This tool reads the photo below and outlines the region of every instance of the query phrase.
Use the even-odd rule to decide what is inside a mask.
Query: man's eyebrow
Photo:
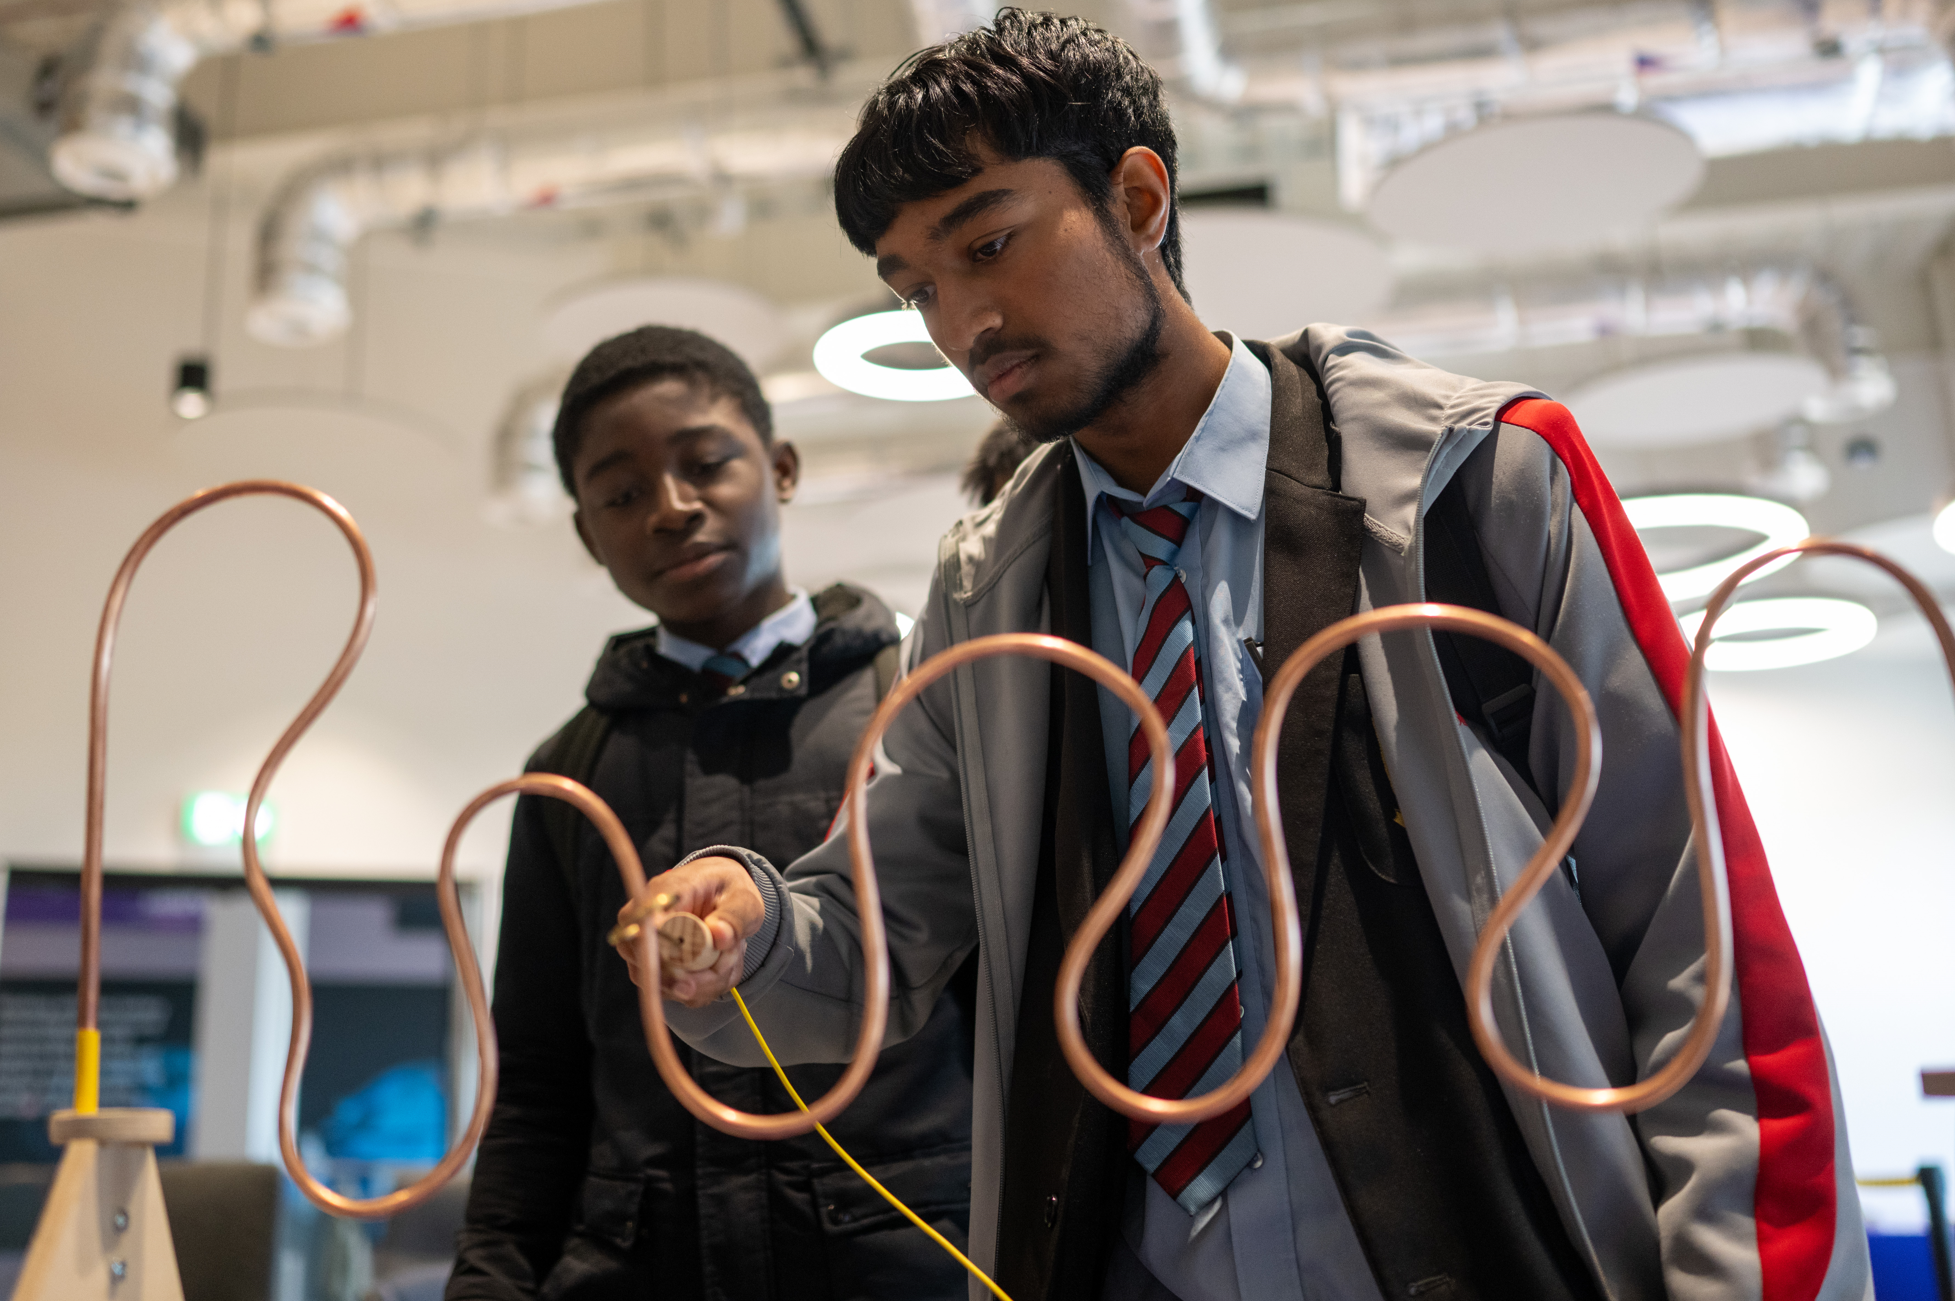
[[[607,470],[628,460],[629,456],[625,449],[617,449],[585,468],[579,477],[581,481],[588,482]]]
[[[975,194],[960,203],[941,218],[927,233],[927,239],[934,244],[947,238],[961,225],[1015,197],[1015,190],[1000,188]],[[885,279],[890,275],[909,268],[908,261],[895,253],[879,257],[874,267],[878,277]]]
[[[949,236],[959,226],[1015,197],[1015,190],[1000,188],[977,193],[964,200],[942,217],[930,231],[928,237],[931,242],[940,242]]]

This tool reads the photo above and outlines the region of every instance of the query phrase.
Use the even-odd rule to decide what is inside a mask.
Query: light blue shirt
[[[1206,413],[1175,460],[1142,500],[1121,487],[1075,442],[1086,499],[1093,648],[1129,669],[1145,592],[1141,558],[1100,498],[1111,495],[1146,508],[1181,498],[1184,487],[1205,495],[1175,562],[1191,595],[1206,692],[1205,726],[1219,774],[1214,800],[1239,931],[1236,939],[1246,1057],[1260,1037],[1274,990],[1274,955],[1269,906],[1251,815],[1249,748],[1262,703],[1262,677],[1242,641],[1261,642],[1263,622],[1264,482],[1271,426],[1271,376],[1240,340],[1233,340],[1231,363]],[[1127,1245],[1155,1278],[1184,1301],[1382,1301],[1290,1069],[1282,1062],[1251,1098],[1260,1155],[1211,1206],[1192,1218],[1137,1164],[1133,1165],[1123,1230]],[[1099,696],[1113,808],[1125,809],[1131,712],[1103,688]],[[1116,834],[1125,846],[1126,820],[1116,815]]]
[[[789,603],[765,618],[721,651],[670,633],[662,624],[657,627],[655,637],[658,653],[698,673],[710,658],[723,653],[738,656],[751,667],[760,665],[780,644],[801,645],[813,635],[818,623],[818,618],[807,591],[793,588]]]

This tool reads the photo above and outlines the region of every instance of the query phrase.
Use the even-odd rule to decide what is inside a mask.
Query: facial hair
[[[1046,418],[1021,419],[1007,415],[1012,425],[1034,441],[1044,443],[1066,438],[1091,425],[1159,366],[1159,340],[1164,328],[1165,314],[1160,295],[1140,258],[1122,241],[1109,235],[1109,242],[1126,266],[1145,301],[1146,319],[1116,355],[1110,348],[1090,378],[1087,397],[1067,410]]]

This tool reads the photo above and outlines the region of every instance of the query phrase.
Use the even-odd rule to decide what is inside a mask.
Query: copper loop
[[[126,556],[112,584],[98,633],[91,690],[87,807],[82,882],[82,946],[77,1019],[83,1029],[94,1029],[99,1007],[102,822],[105,791],[108,686],[119,618],[136,570],[161,536],[188,516],[224,500],[249,495],[285,496],[317,509],[332,521],[349,543],[358,569],[360,592],[354,627],[324,682],[277,741],[258,773],[247,801],[242,846],[246,885],[284,960],[292,992],[292,1028],[281,1091],[278,1126],[280,1153],[289,1174],[306,1198],[329,1213],[350,1218],[380,1218],[425,1201],[460,1169],[479,1140],[493,1105],[497,1079],[497,1048],[488,1000],[462,917],[452,861],[462,828],[487,797],[478,798],[451,832],[435,885],[443,926],[468,1005],[477,1041],[479,1085],[469,1127],[432,1170],[415,1182],[379,1198],[353,1200],[325,1187],[306,1170],[296,1144],[297,1095],[310,1042],[312,1007],[310,984],[298,949],[280,914],[251,832],[267,791],[283,759],[339,691],[366,645],[376,612],[376,577],[371,553],[356,523],[339,503],[314,489],[283,481],[251,479],[203,490],[168,510],[142,534]]]
[[[1234,1076],[1210,1092],[1176,1100],[1141,1093],[1105,1070],[1084,1041],[1078,1004],[1085,971],[1098,947],[1122,915],[1150,867],[1172,811],[1175,758],[1166,727],[1153,700],[1132,676],[1097,654],[1073,643],[1051,638],[1037,638],[1066,649],[1064,654],[1032,651],[1085,674],[1120,697],[1138,719],[1151,751],[1151,790],[1140,821],[1133,826],[1128,850],[1111,881],[1090,909],[1067,946],[1054,987],[1054,1011],[1057,1040],[1070,1067],[1089,1092],[1104,1105],[1131,1118],[1157,1123],[1194,1123],[1230,1110],[1262,1082],[1285,1047],[1296,1008],[1300,963],[1300,939],[1294,893],[1285,867],[1279,881],[1273,868],[1268,877],[1277,943],[1277,986],[1263,1039]],[[1005,637],[984,639],[1003,643]]]
[[[1166,730],[1133,681],[1093,652],[1059,638],[1033,634],[1003,634],[959,643],[922,663],[898,681],[876,711],[856,745],[848,770],[844,807],[863,963],[863,1010],[853,1053],[843,1074],[828,1092],[801,1111],[768,1116],[742,1112],[709,1097],[686,1073],[672,1045],[656,980],[640,987],[640,1000],[648,1045],[662,1078],[691,1114],[726,1133],[745,1138],[768,1140],[797,1136],[833,1119],[854,1100],[874,1069],[886,1030],[891,976],[885,928],[864,803],[877,745],[895,716],[933,682],[969,662],[997,654],[1026,653],[1085,671],[1129,698],[1142,700],[1158,736],[1157,754],[1166,754]],[[633,903],[626,908],[617,934],[631,934],[635,923],[660,912],[666,901],[657,896],[640,900],[646,885],[636,858],[617,855]],[[1158,840],[1167,810],[1150,808],[1153,839]],[[637,943],[650,945],[655,929],[636,931]],[[1165,805],[1165,779],[1158,785],[1156,804]],[[655,971],[646,948],[645,970]]]
[[[1740,584],[1756,572],[1791,555],[1810,554],[1856,558],[1880,567],[1901,583],[1929,621],[1955,683],[1955,637],[1932,592],[1903,567],[1866,547],[1822,538],[1810,538],[1757,557],[1732,571],[1709,598],[1684,680],[1680,740],[1686,796],[1698,858],[1700,895],[1706,941],[1705,996],[1679,1048],[1660,1069],[1629,1087],[1579,1088],[1546,1079],[1526,1070],[1507,1053],[1492,1027],[1491,974],[1501,942],[1517,914],[1553,873],[1545,845],[1489,920],[1469,967],[1468,1004],[1474,1038],[1495,1069],[1518,1088],[1556,1105],[1575,1110],[1637,1112],[1657,1105],[1675,1094],[1706,1062],[1728,1011],[1732,977],[1732,930],[1727,867],[1713,784],[1708,703],[1703,679],[1706,654],[1713,640],[1715,624]]]
[[[1952,681],[1955,685],[1955,635],[1933,592],[1912,573],[1884,555],[1861,545],[1820,537],[1810,537],[1755,558],[1733,570],[1710,596],[1695,640],[1684,683],[1681,744],[1686,791],[1699,858],[1707,934],[1715,933],[1724,952],[1730,948],[1731,922],[1724,849],[1713,784],[1708,701],[1704,681],[1706,655],[1712,643],[1716,621],[1728,607],[1738,586],[1754,573],[1786,557],[1807,554],[1858,559],[1882,569],[1902,585],[1932,627]],[[1665,1071],[1644,1082],[1645,1086],[1669,1076],[1668,1086],[1627,1111],[1649,1106],[1673,1093],[1707,1056],[1729,996],[1730,966],[1714,948],[1706,978],[1720,1012],[1716,1018],[1700,1015],[1691,1037]]]

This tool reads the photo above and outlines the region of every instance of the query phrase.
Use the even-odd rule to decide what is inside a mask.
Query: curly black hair
[[[685,378],[708,392],[735,400],[765,445],[773,443],[772,411],[752,370],[736,354],[712,338],[693,330],[650,324],[602,342],[585,355],[570,376],[563,393],[553,429],[553,447],[560,478],[567,492],[574,498],[573,463],[584,437],[584,419],[597,404],[626,390],[671,377]]]
[[[836,212],[843,231],[857,250],[870,255],[902,204],[944,193],[970,180],[983,169],[976,149],[981,143],[1011,161],[1045,157],[1063,164],[1083,193],[1104,212],[1111,206],[1111,170],[1128,148],[1145,145],[1162,158],[1173,187],[1176,176],[1176,141],[1160,78],[1122,39],[1083,19],[1004,7],[990,24],[914,54],[869,98],[855,133],[839,157],[834,180]],[[1179,217],[1172,209],[1161,251],[1169,277],[1184,296]]]

